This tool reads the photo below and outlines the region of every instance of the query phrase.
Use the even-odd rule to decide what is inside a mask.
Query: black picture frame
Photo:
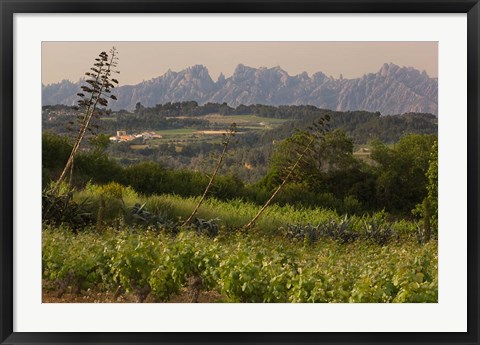
[[[118,1],[100,0],[67,1],[63,0],[0,0],[1,24],[0,73],[1,77],[0,102],[1,106],[0,137],[1,154],[0,165],[0,217],[1,221],[0,244],[0,340],[2,344],[194,344],[262,344],[266,343],[281,344],[385,344],[389,343],[404,344],[479,344],[479,247],[479,170],[479,100],[480,94],[479,81],[479,30],[480,8],[479,0],[298,0],[230,0],[166,0],[122,0]],[[14,230],[13,215],[13,182],[15,175],[13,168],[14,151],[13,142],[13,17],[15,13],[236,13],[250,13],[467,13],[468,71],[468,128],[467,132],[468,150],[468,302],[468,331],[464,333],[331,333],[210,333],[50,333],[25,333],[13,332],[13,234]]]

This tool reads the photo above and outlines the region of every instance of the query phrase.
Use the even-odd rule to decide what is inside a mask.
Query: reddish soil
[[[42,303],[137,303],[136,297],[132,294],[127,293],[121,294],[118,298],[114,299],[114,292],[100,292],[89,289],[78,294],[68,292],[59,297],[58,291],[50,290],[43,288],[42,293]],[[202,291],[199,297],[199,303],[215,303],[224,302],[225,298],[220,294],[214,291]],[[179,294],[173,296],[167,303],[189,303],[188,293],[186,288],[182,288]],[[148,296],[144,303],[158,303],[150,296]]]

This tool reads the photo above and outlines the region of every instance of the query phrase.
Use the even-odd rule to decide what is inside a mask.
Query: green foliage
[[[167,216],[160,214],[154,214],[150,212],[146,209],[146,203],[142,204],[136,203],[131,209],[132,224],[138,225],[144,228],[152,229],[157,231],[161,230],[173,234],[177,234],[179,231],[179,225],[175,222],[168,219]]]
[[[353,196],[349,195],[343,199],[343,212],[350,215],[354,214],[358,214],[362,212],[363,208],[363,207],[362,203]]]
[[[147,228],[176,233],[175,226],[188,216],[199,200],[195,198],[184,198],[173,195],[165,195],[143,196],[136,194],[131,187],[122,187],[122,197],[124,205],[117,199],[112,199],[112,204],[106,203],[106,210],[112,209],[106,213],[104,218],[106,227],[120,225],[114,215],[128,216],[124,222],[140,228]],[[275,234],[280,227],[284,227],[288,224],[298,225],[315,224],[329,224],[333,222],[332,229],[343,222],[345,217],[340,217],[334,210],[327,208],[310,208],[286,204],[284,206],[272,205],[266,212],[266,219],[260,219],[256,226],[258,230],[264,233]],[[226,202],[209,197],[198,211],[198,218],[204,220],[211,220],[220,229],[224,228],[231,231],[240,228],[245,225],[258,210],[258,205],[237,199]],[[84,190],[75,193],[73,198],[78,204],[88,199],[89,211],[92,215],[97,216],[101,197],[110,201],[102,186],[88,184]],[[391,223],[396,233],[400,234],[405,237],[416,236],[417,223],[405,220],[400,220]],[[364,225],[357,216],[349,215],[348,220],[352,220],[349,227],[356,233],[363,233]],[[375,219],[386,218],[386,213],[374,214]],[[370,221],[370,217],[364,215],[363,220]],[[336,201],[333,196],[327,196],[323,199],[332,198]],[[135,212],[140,217],[134,217]]]
[[[97,285],[109,290],[120,284],[125,290],[134,292],[142,302],[149,293],[156,301],[167,301],[187,283],[188,277],[201,276],[203,290],[216,290],[222,294],[227,302],[358,302],[366,303],[385,302],[438,302],[437,253],[437,244],[433,241],[421,246],[414,241],[395,242],[381,246],[363,241],[344,244],[326,239],[308,246],[276,237],[267,237],[255,235],[234,234],[212,239],[187,231],[173,237],[151,232],[134,233],[126,229],[114,232],[109,229],[103,233],[85,232],[76,235],[64,228],[45,227],[43,231],[42,258],[43,277],[46,281],[57,282],[63,281],[65,286],[75,288],[81,280],[83,288]]]
[[[431,219],[431,224],[434,229],[438,229],[438,141],[435,141],[432,148],[430,160],[428,169],[426,175],[428,180],[427,189],[427,197],[429,201],[432,210]]]
[[[109,253],[111,253],[110,240],[101,239],[95,235],[90,231],[83,231],[75,236],[68,227],[62,227],[54,231],[54,227],[47,226],[45,232],[48,235],[42,238],[42,258],[43,278],[53,282],[57,288],[62,293],[66,292],[67,287],[71,287],[75,293],[79,293],[81,289],[97,286],[104,287],[103,283],[109,275],[106,265],[109,258]]]
[[[353,225],[354,221],[346,216],[339,220],[335,219],[331,219],[324,223],[320,223],[316,226],[309,224],[304,225],[300,224],[289,224],[286,226],[285,235],[288,238],[305,242],[309,244],[316,242],[322,238],[328,238],[343,243],[347,243],[352,242],[359,238],[360,234],[354,230]]]
[[[173,294],[178,292],[181,286],[185,285],[189,276],[196,275],[200,276],[202,280],[202,285],[204,289],[211,289],[215,287],[216,283],[215,276],[215,271],[218,266],[218,246],[216,242],[211,242],[190,232],[183,232],[173,240],[165,238],[162,240],[169,245],[162,247],[162,251],[159,255],[161,259],[157,268],[152,271],[149,282],[152,288],[152,295],[159,301],[167,301]]]
[[[87,181],[93,180],[97,183],[101,183],[103,184],[113,182],[121,182],[123,174],[123,168],[116,162],[108,158],[105,153],[94,151],[89,151],[85,152],[79,152],[75,159],[74,172],[75,170],[75,183],[82,184]]]
[[[111,271],[113,281],[120,284],[126,291],[133,291],[138,297],[141,302],[145,299],[151,289],[149,282],[151,272],[158,266],[158,252],[161,247],[161,243],[158,238],[147,232],[140,235],[128,235],[120,236],[116,242],[114,251],[108,265]]]
[[[103,154],[106,150],[110,144],[110,140],[108,135],[104,134],[99,134],[95,136],[90,138],[89,141],[90,146],[92,146],[94,152],[98,155]]]
[[[127,167],[124,172],[123,180],[137,191],[142,194],[148,195],[164,193],[175,193],[179,195],[186,196],[200,195],[205,188],[208,182],[207,177],[199,173],[183,171],[172,171],[164,168],[158,164],[151,162],[145,162]]]
[[[428,244],[420,249],[417,254],[405,258],[404,262],[399,262],[396,273],[393,277],[392,283],[400,289],[392,302],[410,303],[427,302],[433,302],[438,301],[438,256],[437,251],[428,250],[436,244]]]
[[[325,143],[306,158],[302,168],[295,172],[293,179],[276,197],[272,202],[280,205],[291,204],[297,207],[322,207],[332,209],[340,213],[357,214],[368,211],[373,212],[384,208],[388,211],[400,215],[407,214],[429,194],[432,210],[436,212],[437,205],[434,182],[436,178],[432,145],[437,137],[424,135],[410,135],[405,137],[392,148],[379,142],[372,142],[372,159],[373,167],[354,159],[351,153],[352,142],[340,130],[325,135]],[[114,182],[131,187],[140,194],[151,195],[168,193],[188,197],[200,196],[208,183],[208,176],[199,172],[183,170],[174,170],[153,162],[141,162],[124,167],[107,156],[106,152],[94,149],[78,153],[74,166],[75,185],[82,186],[90,180],[98,185]],[[210,196],[223,200],[243,199],[258,204],[263,204],[282,180],[282,167],[286,166],[296,155],[294,142],[309,139],[304,132],[298,132],[295,136],[277,144],[270,170],[263,180],[254,185],[246,185],[237,175],[229,173],[217,176],[210,192]],[[58,174],[58,170],[63,165],[55,163],[56,156],[63,157],[69,151],[68,140],[45,132],[43,139],[44,151],[43,175],[44,185]],[[432,214],[431,226],[436,227],[436,220]],[[432,163],[430,177],[425,176]]]
[[[201,129],[208,129],[211,123],[198,116],[211,114],[236,115],[245,115],[268,119],[273,122],[283,119],[285,124],[274,130],[280,138],[285,138],[293,134],[293,129],[290,123],[294,120],[299,128],[305,128],[322,115],[328,114],[332,117],[331,124],[333,129],[342,129],[357,143],[365,144],[374,138],[389,143],[396,142],[406,133],[431,134],[437,132],[437,117],[431,114],[409,113],[401,115],[383,116],[378,112],[356,111],[340,112],[322,109],[310,105],[272,106],[259,104],[253,105],[240,105],[235,108],[230,107],[226,104],[210,103],[199,105],[194,101],[186,101],[182,102],[170,102],[152,107],[146,107],[141,105],[132,112],[122,110],[112,113],[107,119],[101,119],[101,127],[112,133],[119,128],[129,128],[136,131],[174,129],[181,129],[187,127],[195,127]],[[64,121],[61,117],[55,118],[44,116],[42,124],[44,128],[53,129],[57,132],[65,131]],[[69,106],[56,105],[54,106],[45,106],[41,109],[46,113],[50,110],[70,110]]]
[[[311,191],[305,183],[294,183],[296,182],[286,184],[282,191],[278,194],[275,200],[277,204],[283,206],[287,204],[298,206],[311,206],[315,205],[318,201],[314,192]]]
[[[344,131],[339,130],[325,133],[320,140],[315,140],[313,145],[307,150],[299,168],[294,173],[293,180],[305,183],[313,191],[321,189],[321,182],[324,178],[325,173],[335,171],[348,169],[358,164],[353,157],[353,144]],[[290,167],[293,161],[295,161],[300,151],[313,139],[313,135],[303,131],[298,131],[294,135],[279,143],[276,147],[272,157],[271,167],[271,171],[279,175]]]
[[[324,223],[321,230],[321,234],[325,236],[329,237],[341,243],[350,243],[355,241],[359,237],[359,233],[353,229],[354,220],[346,215],[340,219],[332,219],[328,222]]]
[[[370,217],[363,217],[359,219],[355,217],[348,217],[346,214],[342,219],[333,218],[327,221],[314,226],[309,223],[305,224],[288,224],[282,229],[285,237],[292,240],[301,241],[311,244],[326,238],[343,243],[350,243],[359,240],[370,242],[383,246],[389,243],[391,240],[398,239],[398,235],[394,229],[394,225],[386,221],[385,217],[385,213],[378,213]],[[413,232],[413,225],[409,223],[409,233]]]
[[[49,170],[54,170],[63,168],[69,156],[72,149],[73,145],[67,137],[54,134],[47,131],[42,133],[42,167]]]
[[[426,190],[427,194],[420,204],[419,202],[412,211],[413,214],[422,218],[423,226],[418,228],[418,238],[421,243],[429,240],[432,234],[432,229],[435,233],[438,229],[438,143],[436,140],[432,146],[428,169],[425,174],[427,181]]]
[[[396,237],[395,232],[391,224],[390,224],[384,219],[377,219],[373,218],[369,220],[364,220],[364,235],[367,240],[371,240],[380,245],[386,245],[390,241]]]
[[[76,199],[84,199],[88,195],[87,199],[96,201],[95,206],[91,209],[98,215],[96,220],[98,229],[102,228],[106,225],[118,225],[127,220],[126,206],[124,199],[128,194],[133,192],[134,197],[135,193],[131,190],[115,182],[113,182],[103,185],[96,185],[88,184],[81,198]]]
[[[392,149],[379,142],[372,143],[372,152],[371,156],[379,165],[378,169],[379,173],[376,183],[376,196],[377,202],[381,204],[390,211],[410,212],[416,205],[423,200],[427,193],[425,187],[428,181],[425,175],[428,169],[433,144],[436,140],[436,136],[432,135],[412,135],[404,136]]]
[[[321,143],[318,152],[320,163],[320,170],[325,171],[346,170],[357,164],[357,162],[353,157],[353,142],[347,135],[345,131],[337,129],[326,134],[323,141]]]
[[[82,229],[93,223],[94,218],[89,210],[90,201],[85,199],[78,203],[73,200],[73,191],[68,188],[65,184],[62,184],[59,191],[56,192],[50,187],[45,188],[42,192],[42,220],[45,224],[56,225],[66,224],[77,231]]]
[[[122,167],[114,161],[109,159],[101,147],[106,136],[100,135],[94,139],[90,139],[94,150],[78,152],[75,159],[74,168],[75,184],[82,184],[89,180],[93,180],[97,183],[107,183],[113,181],[120,181],[122,174]],[[42,135],[42,169],[44,185],[45,188],[48,182],[56,179],[65,165],[72,150],[73,145],[68,137],[58,135],[45,131]]]
[[[203,234],[209,237],[214,237],[218,235],[219,231],[219,225],[215,222],[219,219],[213,219],[207,220],[199,218],[195,218],[191,224],[191,228],[192,228],[199,234]]]
[[[242,180],[240,180],[238,176],[234,175],[226,175],[224,176],[220,175],[215,178],[215,181],[212,187],[211,195],[218,199],[223,200],[230,200],[235,199],[242,196],[242,191],[244,190],[245,186]],[[203,183],[203,181],[200,182]]]
[[[314,243],[318,241],[321,235],[322,231],[322,225],[320,224],[316,226],[309,224],[304,225],[298,224],[288,224],[284,230],[286,238],[298,241],[306,242],[310,244]]]

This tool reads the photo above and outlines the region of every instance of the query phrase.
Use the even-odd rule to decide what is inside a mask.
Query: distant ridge
[[[438,114],[438,80],[430,77],[425,73],[411,67],[403,67],[386,63],[375,73],[370,73],[356,79],[332,78],[319,71],[311,76],[304,72],[292,77],[280,67],[266,68],[254,68],[239,64],[231,77],[226,78],[222,73],[217,81],[213,81],[204,65],[196,65],[177,72],[169,71],[159,77],[133,85],[120,86],[113,91],[119,100],[111,103],[113,110],[123,109],[132,110],[138,101],[147,107],[162,103],[194,100],[201,104],[210,102],[223,103],[236,107],[241,104],[292,105],[314,105],[321,108],[340,111],[355,110],[378,111],[385,115],[398,114],[410,112]],[[59,83],[42,86],[42,105],[66,104],[72,105],[76,104],[80,82],[75,83],[65,80]]]

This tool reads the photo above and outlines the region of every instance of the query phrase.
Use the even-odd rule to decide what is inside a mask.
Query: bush
[[[106,269],[109,256],[108,244],[87,230],[74,236],[70,229],[62,226],[60,231],[50,233],[42,238],[42,259],[43,277],[54,282],[61,295],[66,291],[68,287],[71,287],[74,293],[80,293],[80,290],[96,286],[102,286],[108,274]],[[47,228],[47,231],[51,231],[51,228]]]
[[[321,206],[323,208],[333,210],[337,210],[341,209],[342,205],[341,201],[336,198],[332,193],[322,193],[317,195],[316,200],[317,198],[317,202],[316,204]]]
[[[234,175],[230,175],[224,176],[218,175],[215,179],[214,183],[211,190],[211,195],[218,199],[223,200],[230,200],[235,199],[241,197],[245,194],[244,189],[244,184],[242,180],[238,176]]]
[[[49,171],[62,169],[65,165],[72,150],[73,146],[69,139],[66,137],[60,136],[50,132],[42,132],[42,167]]]
[[[316,197],[315,193],[310,190],[307,185],[299,183],[288,183],[283,189],[276,197],[275,202],[279,205],[283,206],[288,204],[307,207],[314,206],[318,201]]]
[[[159,165],[152,162],[143,162],[138,164],[132,165],[126,168],[122,180],[124,183],[129,185],[134,188],[137,192],[147,195],[164,193],[168,188],[169,183],[166,169],[165,169]]]
[[[343,213],[350,214],[350,215],[357,214],[361,213],[363,211],[363,207],[360,201],[358,201],[355,197],[351,196],[346,196],[343,200],[343,208],[342,206]]]

